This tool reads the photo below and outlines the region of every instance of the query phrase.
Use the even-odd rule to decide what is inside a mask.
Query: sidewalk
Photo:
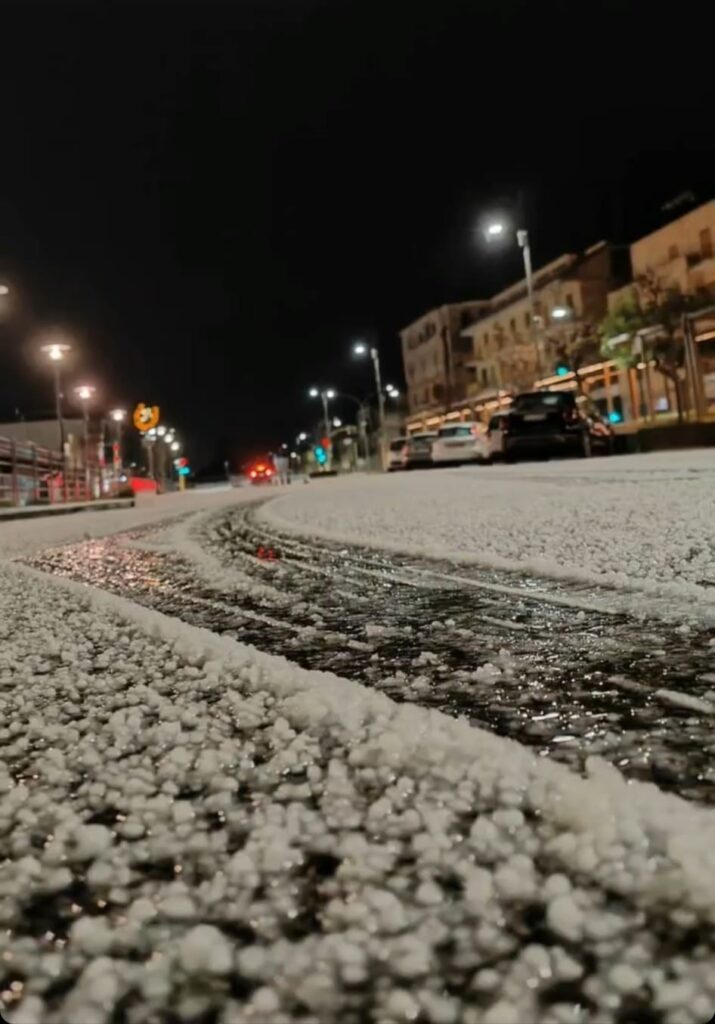
[[[133,507],[135,503],[135,498],[112,498],[99,500],[38,505],[16,506],[0,509],[0,522],[74,513],[86,510],[99,511]]]

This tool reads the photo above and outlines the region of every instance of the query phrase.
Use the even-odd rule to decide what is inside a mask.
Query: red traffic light
[[[188,464],[188,457],[179,457],[176,461],[177,468],[185,468]]]

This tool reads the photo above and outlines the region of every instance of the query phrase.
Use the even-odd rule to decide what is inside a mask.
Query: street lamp
[[[89,453],[89,403],[94,395],[96,390],[93,386],[85,384],[75,386],[74,393],[81,404],[83,413],[84,429],[84,453],[85,475],[86,488],[87,492],[86,497],[89,498],[90,494],[90,476]]]
[[[170,445],[172,452],[178,452],[181,450],[181,446],[180,442],[176,441],[172,441]]]
[[[67,354],[71,349],[70,344],[54,342],[41,346],[41,351],[49,360],[53,367],[56,413],[59,435],[59,449],[64,458],[65,437],[62,407],[62,400],[61,365]]]
[[[332,423],[334,428],[340,428],[342,425],[342,421],[339,417],[334,417]]]
[[[89,403],[96,392],[96,388],[90,385],[85,384],[77,386],[73,389],[76,396],[82,405],[84,425],[85,446],[88,442],[89,426]]]
[[[375,345],[368,346],[364,341],[357,341],[353,346],[353,353],[357,356],[361,357],[369,354],[372,359],[378,400],[378,443],[380,454],[380,463],[383,470],[385,466],[385,416],[384,397],[381,379],[381,373],[379,351]]]
[[[309,390],[309,396],[315,398],[320,397],[323,407],[323,419],[325,435],[329,439],[330,433],[329,401],[336,397],[336,393],[334,389],[319,389],[314,387]]]
[[[301,432],[298,436],[297,438],[298,442],[304,442],[306,441],[308,437],[307,433],[303,432]]]
[[[115,426],[115,436],[113,454],[114,469],[117,474],[121,471],[123,463],[122,452],[122,427],[127,414],[126,410],[122,408],[115,408],[110,411],[109,415]]]
[[[538,376],[542,376],[542,362],[539,342],[537,336],[537,319],[536,315],[533,288],[533,278],[529,238],[527,229],[520,228],[515,230],[517,243],[522,251],[526,282],[529,308],[530,332],[535,350]],[[507,232],[507,224],[502,220],[492,220],[486,223],[484,230],[487,241],[493,241],[503,238]]]

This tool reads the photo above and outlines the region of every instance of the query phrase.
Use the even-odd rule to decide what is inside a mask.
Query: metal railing
[[[87,501],[107,488],[99,486],[102,474],[99,465],[81,466],[74,464],[57,452],[37,446],[32,443],[0,438],[0,507]]]

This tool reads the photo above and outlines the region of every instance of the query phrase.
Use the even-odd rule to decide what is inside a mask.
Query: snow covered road
[[[670,618],[695,618],[715,626],[715,455],[711,449],[598,459],[421,471],[387,476],[328,479],[313,487],[296,489],[265,508],[266,520],[278,528],[349,543],[368,543],[375,548],[544,577],[612,587],[620,608],[642,609],[645,601]]]
[[[618,772],[593,759],[586,781],[510,742],[419,707],[401,704],[337,677],[311,673],[120,600],[8,567],[1,569],[0,748],[0,957],[4,1011],[9,1020],[31,1024],[170,1022],[429,1021],[435,1024],[515,1024],[519,1022],[705,1022],[714,1006],[715,817],[646,785],[627,786]]]
[[[384,551],[402,546],[388,524],[376,531],[392,481],[362,481],[375,491],[368,548],[334,541],[336,507],[354,532],[361,514],[357,480],[296,489],[264,506],[242,504],[268,493],[212,497],[212,508],[162,524],[180,508],[126,522],[58,535],[52,551],[30,535],[5,537],[5,552],[26,562],[0,565],[0,1008],[17,1024],[262,1024],[417,1021],[432,1024],[701,1024],[715,1008],[715,814],[712,770],[715,677],[707,601],[692,615],[686,599],[703,580],[647,580],[636,608],[631,587],[562,566],[548,576],[509,571],[467,546],[461,560]],[[422,485],[414,475],[402,478],[401,516]],[[448,472],[434,493],[465,491],[461,472]],[[299,525],[312,509],[314,530]]]

